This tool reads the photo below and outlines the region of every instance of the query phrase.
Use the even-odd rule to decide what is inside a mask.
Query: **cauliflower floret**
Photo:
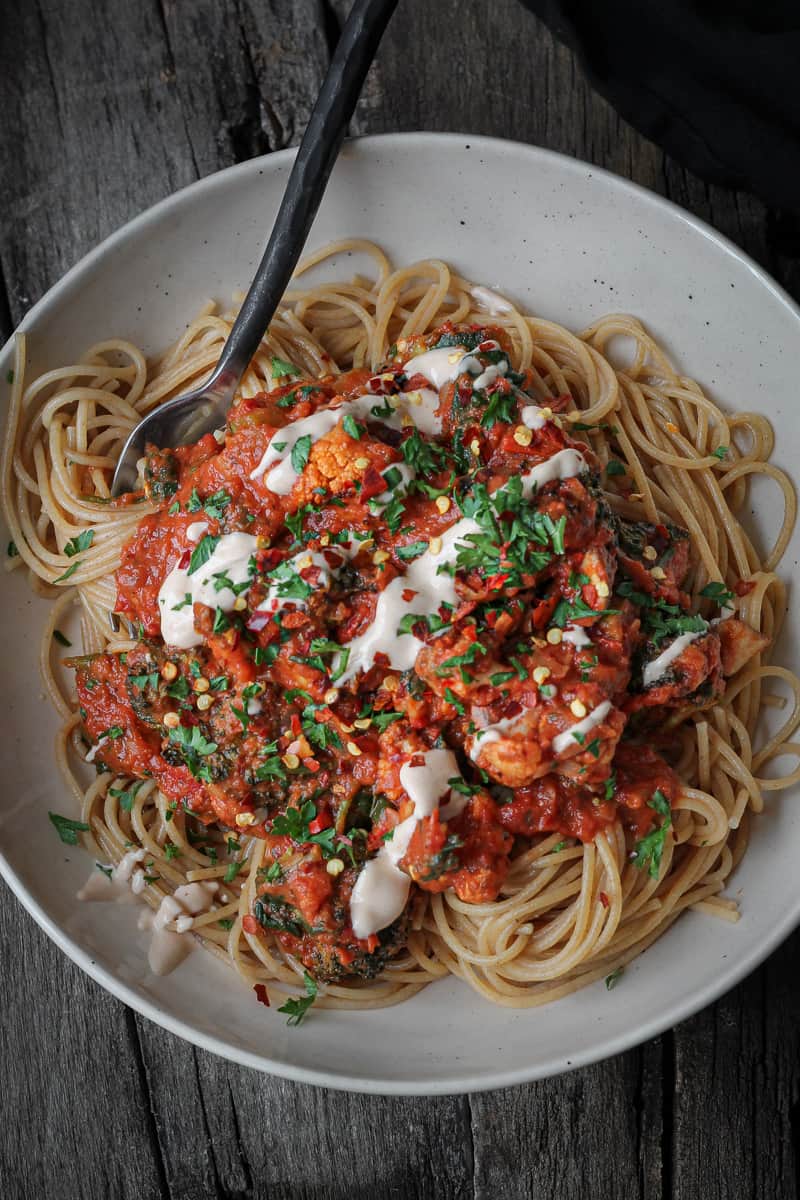
[[[362,480],[370,468],[379,474],[398,458],[397,451],[382,442],[370,439],[366,432],[358,439],[351,437],[340,424],[311,446],[308,462],[293,489],[292,502],[298,506],[313,502],[322,494],[318,489],[324,489],[328,495],[338,495],[355,482]]]

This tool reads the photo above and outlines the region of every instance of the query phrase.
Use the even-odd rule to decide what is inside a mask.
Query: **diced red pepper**
[[[310,822],[308,827],[311,834],[317,834],[330,827],[333,823],[331,815],[327,810],[323,810]]]

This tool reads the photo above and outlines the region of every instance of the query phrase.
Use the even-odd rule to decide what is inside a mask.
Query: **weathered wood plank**
[[[41,0],[32,4],[17,2],[15,18],[6,22],[0,45],[0,78],[10,81],[4,89],[3,120],[0,126],[0,170],[4,195],[0,258],[14,320],[86,251],[138,211],[197,177],[190,155],[185,152],[186,136],[156,1],[111,6],[96,0]]]
[[[711,1200],[733,1197],[796,1200],[798,1193],[797,1103],[800,1092],[800,999],[796,988],[800,965],[800,936],[795,935],[764,967],[721,1000],[675,1030],[675,1087],[673,1103],[673,1172],[675,1200],[693,1200],[699,1193]]]
[[[305,1200],[325,1196],[380,1196],[427,1200],[432,1196],[454,1200],[473,1195],[470,1109],[468,1098],[414,1099],[357,1096],[297,1085],[244,1070],[189,1046],[147,1023],[142,1033],[149,1078],[171,1200],[202,1200],[219,1195],[245,1195],[251,1200]]]
[[[28,1200],[32,1197],[96,1198],[110,1196],[123,1200],[156,1200],[163,1195],[163,1172],[146,1088],[131,1031],[132,1015],[63,956],[22,910],[4,882],[0,886],[0,956],[5,966],[0,975],[0,1060],[2,1064],[2,1131],[0,1135],[0,1190],[5,1200]]]
[[[647,1200],[662,1193],[661,1046],[657,1041],[607,1062],[530,1086],[471,1096],[475,1163],[475,1196],[481,1200],[581,1200],[590,1195],[610,1200]]]
[[[91,2],[18,4],[0,39],[0,79],[4,82],[0,139],[3,220],[0,229],[0,263],[9,298],[3,302],[4,324],[16,323],[32,302],[90,247],[146,205],[190,181],[196,174],[168,67],[168,55],[156,4],[116,5],[117,13]],[[5,1121],[0,1146],[0,1173],[2,1196],[128,1197],[135,1199],[166,1196],[166,1186],[133,1014],[85,977],[40,933],[3,884],[0,929],[5,969],[1,982],[4,1112],[17,1117]]]
[[[296,143],[300,139],[327,64],[328,51],[318,0],[279,0],[269,5],[238,0],[225,3],[209,0],[188,4],[164,0],[163,12],[170,57],[170,72],[176,87],[197,172],[201,176],[225,166]]]

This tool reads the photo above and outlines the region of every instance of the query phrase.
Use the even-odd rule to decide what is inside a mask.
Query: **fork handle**
[[[287,186],[264,254],[225,345],[216,368],[204,391],[212,385],[217,393],[230,392],[230,400],[272,319],[301,254],[377,47],[399,0],[354,0],[296,155]]]

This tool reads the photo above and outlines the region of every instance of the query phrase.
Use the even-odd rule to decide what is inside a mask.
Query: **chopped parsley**
[[[636,843],[632,859],[634,865],[640,869],[647,867],[649,875],[654,878],[658,878],[667,832],[672,824],[671,812],[669,802],[660,790],[656,790],[648,804],[662,817],[661,825],[651,830],[646,836]]]
[[[291,464],[294,471],[298,474],[302,473],[307,463],[309,458],[312,441],[311,435],[305,435],[297,439],[291,451]]]
[[[552,624],[562,629],[574,621],[590,617],[595,617],[612,614],[619,611],[610,609],[602,610],[596,610],[584,602],[582,598],[577,597],[572,601],[562,597],[553,613]]]
[[[225,883],[229,883],[233,882],[244,864],[242,859],[229,863],[224,874],[223,879]]]
[[[474,520],[479,527],[479,532],[467,533],[457,547],[455,566],[464,571],[477,571],[495,581],[495,586],[520,587],[526,582],[524,577],[536,574],[548,566],[554,554],[564,554],[565,516],[553,521],[549,514],[538,511],[534,497],[524,497],[522,478],[515,475],[501,488],[490,494],[485,484],[477,484],[458,501],[463,515]]]
[[[169,684],[166,690],[170,697],[182,700],[187,699],[191,690],[188,679],[184,676],[179,676],[175,681]]]
[[[169,730],[169,740],[178,747],[185,762],[193,776],[209,783],[212,777],[208,766],[200,760],[206,758],[217,751],[217,743],[207,740],[199,726],[195,725],[190,727],[180,725]]]
[[[69,579],[78,569],[81,564],[81,561],[76,561],[69,566],[65,572],[54,580],[53,582],[60,582]]]
[[[403,561],[410,561],[420,556],[428,550],[428,541],[419,540],[403,546],[397,547],[396,552],[397,556]]]
[[[607,990],[613,990],[623,975],[625,970],[624,966],[620,966],[613,971],[609,975],[605,977],[605,985]]]
[[[94,537],[94,530],[90,529],[82,532],[76,537],[69,540],[64,547],[64,553],[69,557],[73,557],[82,552],[90,548],[93,543]]]
[[[74,846],[78,844],[78,833],[89,831],[90,827],[88,824],[65,817],[53,812],[49,812],[48,816],[63,844]]]
[[[195,572],[208,561],[219,543],[220,537],[206,534],[202,538],[193,551],[190,560],[187,573],[191,575]]]
[[[365,430],[364,426],[359,423],[351,413],[347,413],[344,417],[342,421],[343,428],[348,435],[355,440],[360,440]]]
[[[721,607],[729,604],[733,599],[733,593],[727,589],[725,584],[719,581],[715,581],[707,584],[699,593],[701,597],[712,599]]]
[[[515,420],[517,405],[516,398],[513,392],[505,393],[496,391],[490,394],[486,408],[481,416],[480,423],[484,428],[492,429],[498,422],[510,424]]]
[[[109,787],[108,794],[119,801],[120,808],[126,812],[130,812],[133,807],[133,803],[137,796],[137,793],[144,783],[144,779],[139,779],[128,788],[122,787]]]
[[[409,435],[402,443],[400,447],[405,462],[419,475],[424,477],[434,475],[443,469],[446,452],[443,447],[425,440],[415,426]]]
[[[230,626],[230,621],[224,611],[220,606],[215,609],[215,615],[212,629],[215,634],[225,632]]]
[[[231,497],[224,489],[220,489],[204,500],[203,508],[207,515],[213,519],[221,520],[223,516],[224,510],[231,502]]]
[[[288,999],[277,1011],[288,1015],[287,1026],[299,1026],[307,1016],[318,995],[318,987],[316,981],[306,970],[304,974],[305,996]]]
[[[278,379],[301,374],[299,369],[292,364],[274,355],[271,360],[271,373],[274,379]]]

